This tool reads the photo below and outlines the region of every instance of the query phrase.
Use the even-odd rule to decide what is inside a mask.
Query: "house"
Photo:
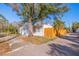
[[[54,29],[50,24],[46,24],[44,23],[42,24],[39,22],[33,26],[33,31],[34,31],[33,35],[36,36],[40,36],[48,38],[55,38],[57,34],[56,29],[55,31],[55,27]],[[28,36],[29,32],[28,27],[28,23],[25,23],[21,28],[20,26],[19,33],[22,35]],[[60,30],[58,31],[60,35],[64,35],[63,36],[67,34],[67,30],[64,28],[60,28],[62,29],[58,29]]]
[[[49,38],[55,38],[56,36],[56,32],[54,28],[50,25],[49,24],[45,24],[43,28],[44,28],[44,37]]]
[[[25,35],[28,36],[28,23],[25,23],[24,25],[20,27],[19,32],[21,35]]]
[[[35,25],[33,27],[33,31],[34,31],[33,35],[38,36],[43,36],[43,26]],[[27,37],[29,33],[28,24],[29,23],[25,23],[21,28],[20,26],[19,33],[22,35],[26,35]]]
[[[48,24],[42,24],[38,23],[34,25],[33,28],[34,32],[33,35],[36,36],[51,37],[54,37],[55,35],[55,34],[54,30],[52,26]],[[20,28],[19,32],[21,35],[25,35],[28,36],[29,32],[28,27],[28,23],[26,23],[21,27]],[[53,31],[52,32],[52,30],[53,30]]]

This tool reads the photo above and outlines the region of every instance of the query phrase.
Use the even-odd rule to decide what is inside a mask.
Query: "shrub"
[[[8,27],[2,31],[10,34],[18,34],[18,32],[16,28],[12,25],[10,25],[12,24],[8,25]]]

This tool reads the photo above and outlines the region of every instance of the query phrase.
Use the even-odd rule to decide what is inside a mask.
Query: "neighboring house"
[[[47,24],[45,25],[44,26],[44,37],[51,39],[51,38],[55,38],[56,36],[56,31],[55,30],[51,25]]]
[[[36,30],[34,34],[36,36],[44,36],[46,34],[44,32],[45,28],[52,28],[52,26],[48,24],[41,24],[43,25],[38,27],[40,28],[36,28]]]
[[[33,26],[34,30],[34,31],[33,35],[36,36],[44,36],[44,28],[52,28],[52,26],[48,24],[40,24],[38,23]],[[25,35],[28,36],[29,32],[28,27],[28,23],[25,23],[21,28],[20,26],[19,32],[21,35]]]
[[[48,24],[43,24],[45,23],[41,24],[37,24],[33,26],[34,33],[32,34],[35,36],[40,36],[48,38],[55,38],[57,33],[55,29],[50,25]],[[19,33],[22,35],[28,36],[29,32],[28,27],[28,23],[25,23],[21,28],[20,26]],[[60,36],[61,35],[66,35],[67,33],[66,29],[59,29]]]
[[[28,23],[25,23],[21,28],[20,26],[19,33],[22,35],[26,35],[27,37],[29,33],[28,30]]]

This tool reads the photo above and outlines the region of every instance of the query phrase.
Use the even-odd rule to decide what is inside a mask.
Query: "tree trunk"
[[[28,21],[29,23],[28,27],[29,31],[29,35],[27,36],[33,36],[33,27],[32,22],[32,18],[30,17]]]
[[[55,28],[56,32],[56,36],[60,36],[59,31],[59,29],[57,28]]]

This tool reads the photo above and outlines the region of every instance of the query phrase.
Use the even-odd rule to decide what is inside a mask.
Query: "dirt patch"
[[[10,43],[0,43],[0,55],[1,55],[11,50],[9,44]]]
[[[39,36],[34,36],[30,37],[24,36],[19,36],[18,38],[24,42],[30,42],[34,44],[42,44],[50,41],[54,39],[51,39]]]

